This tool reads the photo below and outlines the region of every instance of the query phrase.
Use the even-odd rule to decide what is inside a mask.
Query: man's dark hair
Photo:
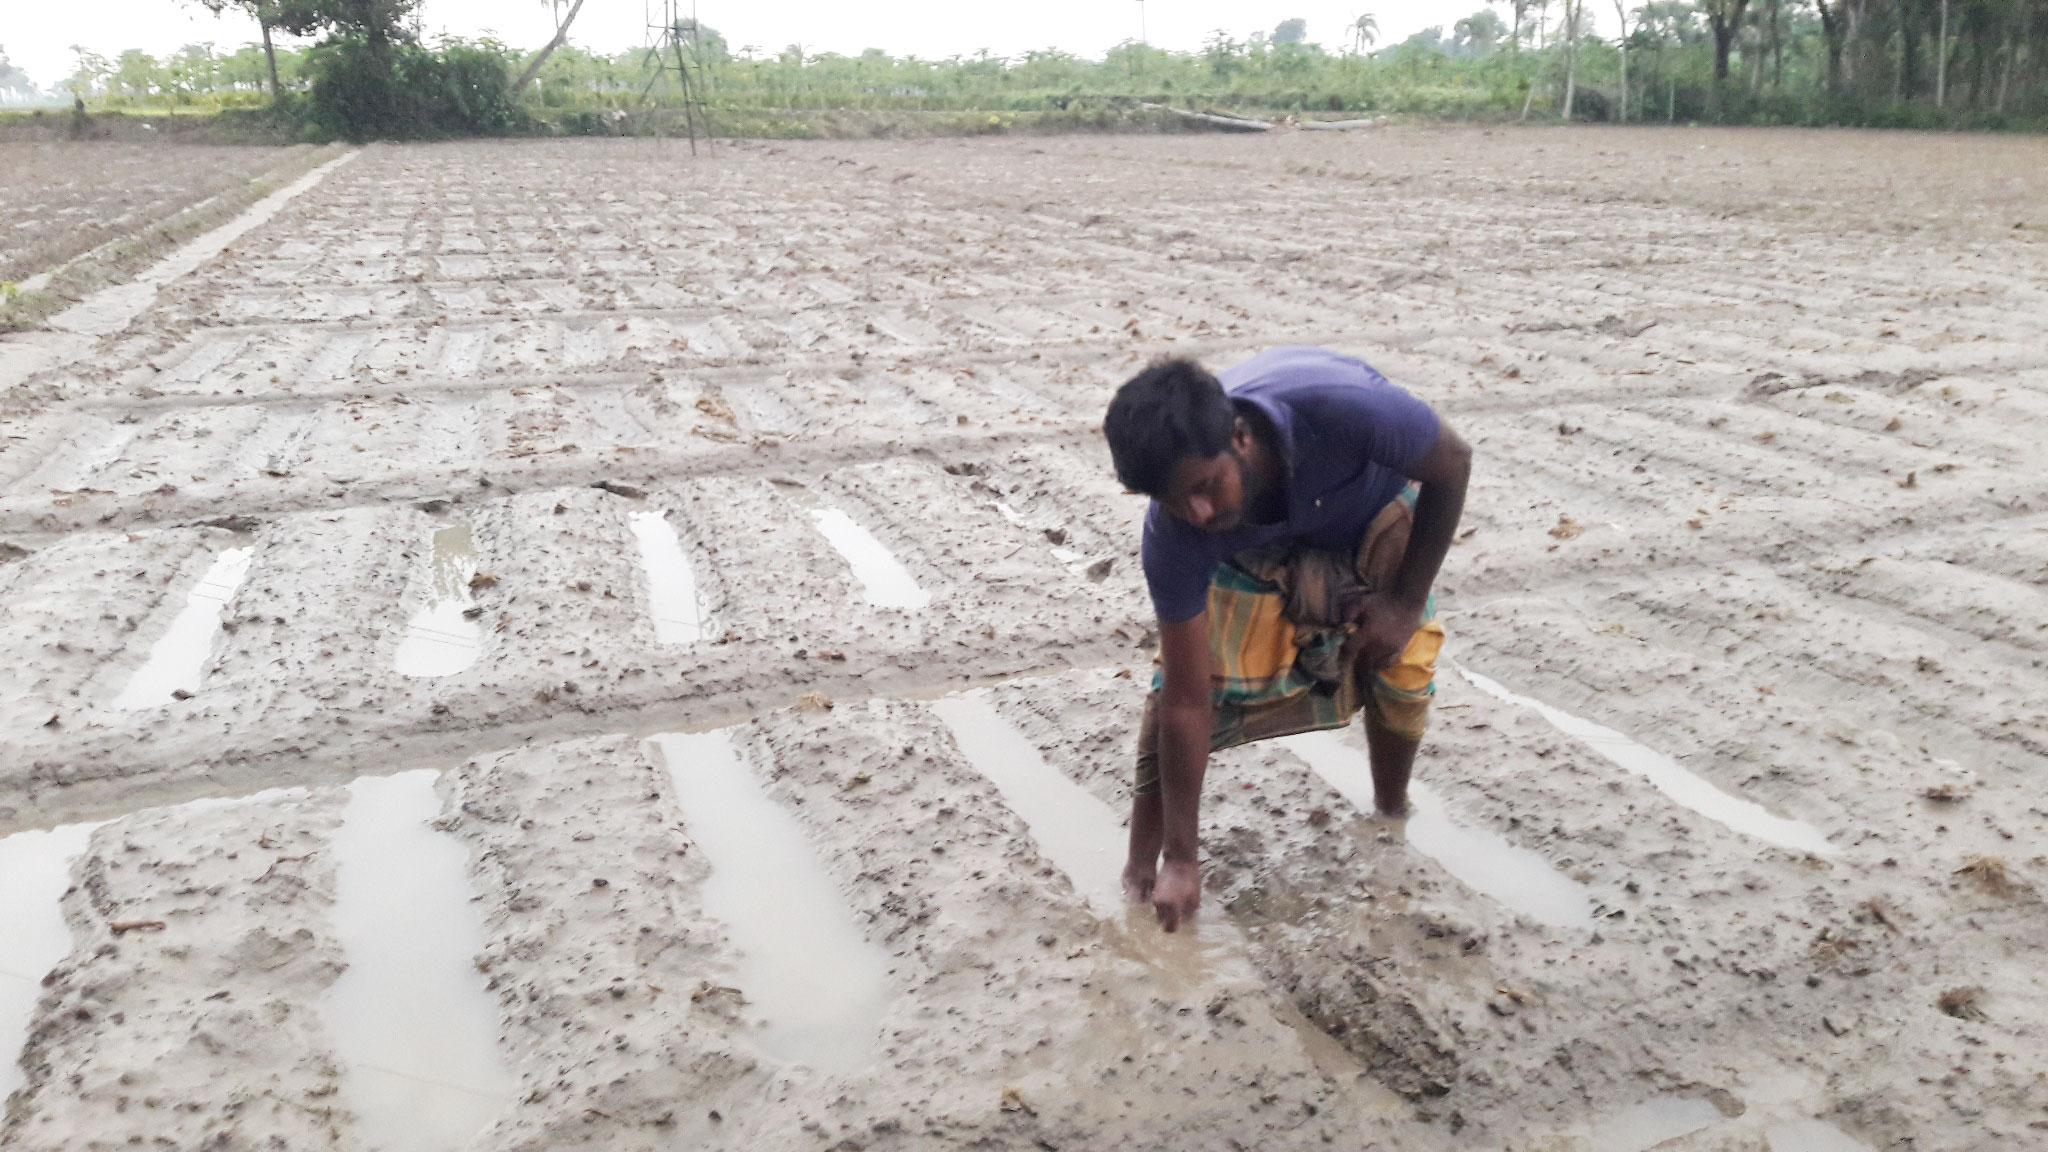
[[[1235,410],[1218,379],[1191,359],[1175,358],[1155,361],[1121,386],[1111,401],[1103,427],[1118,478],[1128,490],[1158,498],[1169,490],[1176,466],[1185,458],[1211,459],[1228,448],[1235,424]]]

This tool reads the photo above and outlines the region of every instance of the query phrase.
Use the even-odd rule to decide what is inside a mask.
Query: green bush
[[[434,50],[409,41],[374,45],[357,37],[330,39],[311,51],[309,65],[312,81],[306,117],[323,134],[355,140],[505,134],[525,127],[525,114],[512,96],[510,70],[516,56],[496,44],[450,41]]]

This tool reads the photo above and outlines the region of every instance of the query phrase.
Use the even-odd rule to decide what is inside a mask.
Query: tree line
[[[1337,30],[1337,48],[1313,42],[1300,18],[1243,37],[1218,29],[1197,52],[1172,52],[1127,40],[1095,60],[1058,50],[921,59],[871,50],[855,55],[731,45],[711,27],[679,27],[671,45],[709,110],[1055,110],[1104,101],[1150,101],[1301,114],[1407,113],[1446,117],[1992,127],[2048,124],[2048,20],[2034,11],[2048,0],[1646,0],[1611,0],[1613,25],[1598,31],[1586,0],[1507,0],[1385,46],[1370,13]],[[541,53],[518,53],[490,41],[422,44],[414,21],[418,0],[193,0],[217,11],[235,7],[257,18],[264,40],[224,54],[196,44],[160,59],[133,50],[110,60],[79,50],[76,72],[59,86],[104,107],[289,102],[338,133],[358,134],[517,130],[537,124],[592,123],[598,114],[680,99],[675,68],[656,69],[644,49],[597,53],[564,43],[582,0],[554,0],[558,35]],[[277,37],[320,37],[311,48],[280,47]]]

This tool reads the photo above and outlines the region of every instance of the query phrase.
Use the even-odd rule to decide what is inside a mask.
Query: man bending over
[[[1141,724],[1125,886],[1133,901],[1151,900],[1165,930],[1174,931],[1199,905],[1199,804],[1209,752],[1261,739],[1341,726],[1363,710],[1376,805],[1383,816],[1404,816],[1408,780],[1434,692],[1435,662],[1444,640],[1430,591],[1462,514],[1471,450],[1432,410],[1358,360],[1318,348],[1284,346],[1214,375],[1188,359],[1159,360],[1123,385],[1110,404],[1104,428],[1120,482],[1152,499],[1143,530],[1142,559],[1162,638],[1159,665]]]

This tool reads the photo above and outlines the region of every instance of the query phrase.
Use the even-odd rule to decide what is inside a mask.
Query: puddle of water
[[[478,567],[470,526],[465,523],[439,529],[433,534],[432,601],[413,616],[408,631],[395,656],[396,671],[414,677],[439,677],[458,673],[470,667],[478,658],[483,640],[480,624],[464,615],[474,605],[469,583]]]
[[[1423,781],[1411,780],[1409,791],[1411,813],[1404,823],[1406,843],[1436,862],[1464,885],[1535,921],[1554,928],[1591,927],[1593,920],[1587,892],[1536,852],[1518,846],[1485,829],[1455,824],[1449,817],[1440,797]],[[1371,815],[1375,810],[1366,749],[1347,741],[1342,732],[1330,730],[1281,738],[1278,743],[1296,756],[1362,814]]]
[[[1459,672],[1466,680],[1488,694],[1536,712],[1557,729],[1585,743],[1618,766],[1645,779],[1674,802],[1734,830],[1789,850],[1827,856],[1839,851],[1817,828],[1802,821],[1778,816],[1758,804],[1732,796],[1679,765],[1675,760],[1643,745],[1621,733],[1563,711],[1541,701],[1515,693],[1488,678],[1460,666]]]
[[[196,692],[219,629],[221,611],[248,574],[253,558],[253,548],[228,549],[216,557],[162,637],[157,640],[143,666],[137,670],[115,701],[116,706],[130,711],[151,708],[170,703],[177,691]]]
[[[776,1059],[832,1073],[855,1073],[872,1065],[891,991],[888,955],[861,936],[838,890],[795,819],[768,797],[723,730],[698,733],[667,733],[653,737],[675,787],[688,833],[708,857],[712,870],[703,890],[704,910],[726,926],[739,959],[734,981],[762,1020],[756,1036],[762,1048]]]
[[[867,602],[876,607],[917,611],[929,605],[930,595],[918,586],[913,576],[871,533],[842,510],[828,506],[809,509],[819,530],[846,561],[864,590]]]
[[[1772,1126],[1766,1134],[1769,1152],[1875,1152],[1871,1146],[1843,1132],[1832,1124],[1816,1119],[1802,1119]]]
[[[1588,1152],[1645,1152],[1665,1142],[1705,1129],[1724,1119],[1723,1112],[1713,1103],[1705,1098],[1657,1097],[1632,1106],[1594,1125],[1587,1139]]]
[[[929,605],[930,595],[918,586],[913,576],[873,534],[842,510],[823,501],[815,492],[792,480],[770,479],[771,486],[810,513],[815,526],[846,562],[863,589],[867,603],[876,607],[917,611]]]
[[[1128,835],[1122,823],[1107,805],[1046,763],[1036,747],[979,694],[953,695],[930,703],[932,712],[947,726],[969,763],[994,784],[1008,806],[1028,825],[1040,852],[1061,870],[1099,918],[1121,921],[1126,907],[1121,880]]]
[[[344,1069],[344,1094],[358,1117],[361,1146],[381,1152],[440,1152],[464,1147],[513,1100],[517,1085],[498,1054],[496,1008],[473,961],[485,942],[484,916],[472,900],[464,848],[428,824],[440,813],[431,770],[353,781],[341,828],[332,839],[337,869],[333,925],[348,965],[323,1002],[323,1016]]]
[[[68,825],[45,831],[28,831],[0,838],[0,1052],[6,1059],[0,1067],[0,1102],[23,1085],[25,1077],[17,1055],[26,1039],[45,974],[69,954],[72,944],[71,932],[61,910],[61,898],[70,885],[70,865],[85,849],[96,823]]]
[[[676,532],[662,512],[636,512],[629,517],[629,525],[638,542],[650,593],[650,601],[658,642],[665,644],[688,644],[700,642],[710,628],[711,621],[704,610],[692,570]]]

